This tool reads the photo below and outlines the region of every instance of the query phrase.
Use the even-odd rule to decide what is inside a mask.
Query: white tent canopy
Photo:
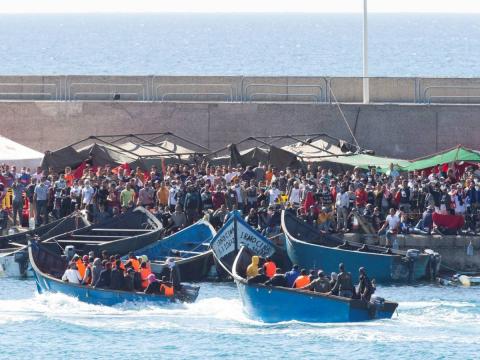
[[[44,154],[20,144],[13,141],[0,135],[0,164],[16,165],[18,169],[19,168],[24,166],[33,169],[41,164],[42,159]]]

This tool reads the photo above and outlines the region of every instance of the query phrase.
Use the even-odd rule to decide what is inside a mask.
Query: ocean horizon
[[[176,75],[357,76],[362,74],[362,14],[284,13],[153,13],[103,13],[99,14],[0,14],[0,75]],[[478,77],[480,73],[480,14],[408,13],[394,14],[374,13],[369,15],[369,76]]]

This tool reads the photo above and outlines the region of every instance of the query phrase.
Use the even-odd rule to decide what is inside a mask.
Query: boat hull
[[[327,272],[337,272],[339,263],[344,263],[347,270],[354,273],[362,266],[366,268],[370,278],[374,279],[378,282],[388,282],[414,280],[422,279],[426,276],[430,258],[428,255],[420,254],[413,262],[413,268],[410,268],[408,264],[401,255],[391,255],[347,250],[312,244],[296,240],[287,235],[286,238],[286,245],[287,253],[291,261],[301,267],[309,269],[321,269]]]
[[[385,319],[391,318],[396,308],[396,304],[392,303],[387,303],[382,307],[375,310],[374,305],[367,308],[363,302],[359,300],[346,300],[336,297],[287,289],[275,288],[259,285],[248,285],[243,281],[235,280],[245,310],[249,316],[255,319],[270,323],[295,320],[305,322],[323,322],[327,323],[338,322],[354,322],[371,320],[376,319]]]
[[[53,254],[49,253],[48,250],[42,250],[37,243],[32,242],[29,246],[29,256],[32,266],[37,287],[38,293],[59,293],[76,298],[81,301],[92,304],[110,306],[126,302],[145,302],[162,304],[166,304],[176,302],[194,302],[198,296],[199,288],[188,285],[182,285],[182,289],[175,294],[175,297],[167,297],[163,295],[145,294],[141,292],[134,292],[97,288],[65,282],[41,271],[34,260],[44,261],[43,267],[54,264],[53,271],[58,274],[61,267],[61,260]]]

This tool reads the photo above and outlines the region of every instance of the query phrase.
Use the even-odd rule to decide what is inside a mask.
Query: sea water
[[[198,75],[251,75],[362,76],[362,14],[120,14],[71,14],[67,15],[0,15],[0,75],[49,74]],[[371,76],[452,76],[471,77],[480,75],[480,14],[369,14],[369,68]]]
[[[150,304],[126,304],[110,307],[86,304],[61,294],[36,294],[34,281],[0,278],[0,359],[64,359],[68,358],[103,359],[152,359],[191,358],[256,359],[263,358],[286,359],[317,359],[321,358],[360,359],[478,359],[480,351],[480,288],[444,287],[426,284],[414,286],[380,286],[377,295],[399,302],[398,312],[392,319],[357,323],[314,324],[294,321],[270,324],[250,319],[244,312],[235,285],[227,283],[201,283],[200,296],[195,304],[172,304],[164,307]]]

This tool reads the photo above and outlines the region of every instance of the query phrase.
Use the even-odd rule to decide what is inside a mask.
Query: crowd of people
[[[461,227],[454,231],[477,232],[478,209],[480,202],[480,171],[476,165],[465,168],[461,173],[459,168],[440,166],[430,170],[401,173],[392,165],[387,172],[378,172],[375,168],[334,171],[330,168],[309,164],[299,169],[279,169],[263,164],[256,166],[201,165],[171,164],[160,169],[153,165],[148,171],[120,166],[93,166],[93,160],[88,159],[81,174],[67,167],[61,172],[39,168],[32,172],[24,167],[18,172],[15,166],[1,165],[0,190],[0,203],[11,188],[11,210],[9,214],[14,225],[18,225],[25,204],[29,203],[29,217],[34,218],[37,226],[49,222],[49,217],[60,218],[80,209],[87,213],[91,221],[98,222],[138,205],[148,208],[160,219],[168,232],[178,231],[205,216],[216,228],[221,227],[228,213],[233,210],[241,211],[250,225],[264,234],[271,235],[280,231],[280,209],[290,209],[305,221],[325,232],[365,231],[372,233],[388,234],[413,232],[429,234],[433,231],[449,231],[436,226],[432,218],[434,213],[459,216],[464,220]]]
[[[173,297],[176,290],[180,289],[180,276],[174,260],[170,257],[166,263],[168,270],[161,280],[157,279],[155,274],[151,272],[151,267],[147,257],[144,255],[138,258],[132,253],[128,254],[128,260],[122,261],[120,255],[114,255],[110,256],[104,251],[99,259],[93,252],[82,257],[75,255],[70,259],[66,259],[67,263],[67,268],[61,279],[70,283],[83,285],[95,288],[105,288],[113,290],[133,291],[142,292],[149,294],[161,294],[169,297]]]
[[[263,284],[269,286],[274,286],[312,291],[325,294],[369,301],[372,295],[375,291],[375,282],[370,280],[363,266],[359,270],[358,286],[354,286],[351,273],[346,271],[343,263],[339,264],[339,273],[332,272],[329,277],[322,269],[317,271],[313,270],[299,269],[299,265],[294,265],[290,271],[283,273],[281,269],[277,267],[274,261],[270,258],[262,259],[258,256],[254,255],[251,260],[251,264],[247,267],[246,271],[247,283],[252,284]]]

